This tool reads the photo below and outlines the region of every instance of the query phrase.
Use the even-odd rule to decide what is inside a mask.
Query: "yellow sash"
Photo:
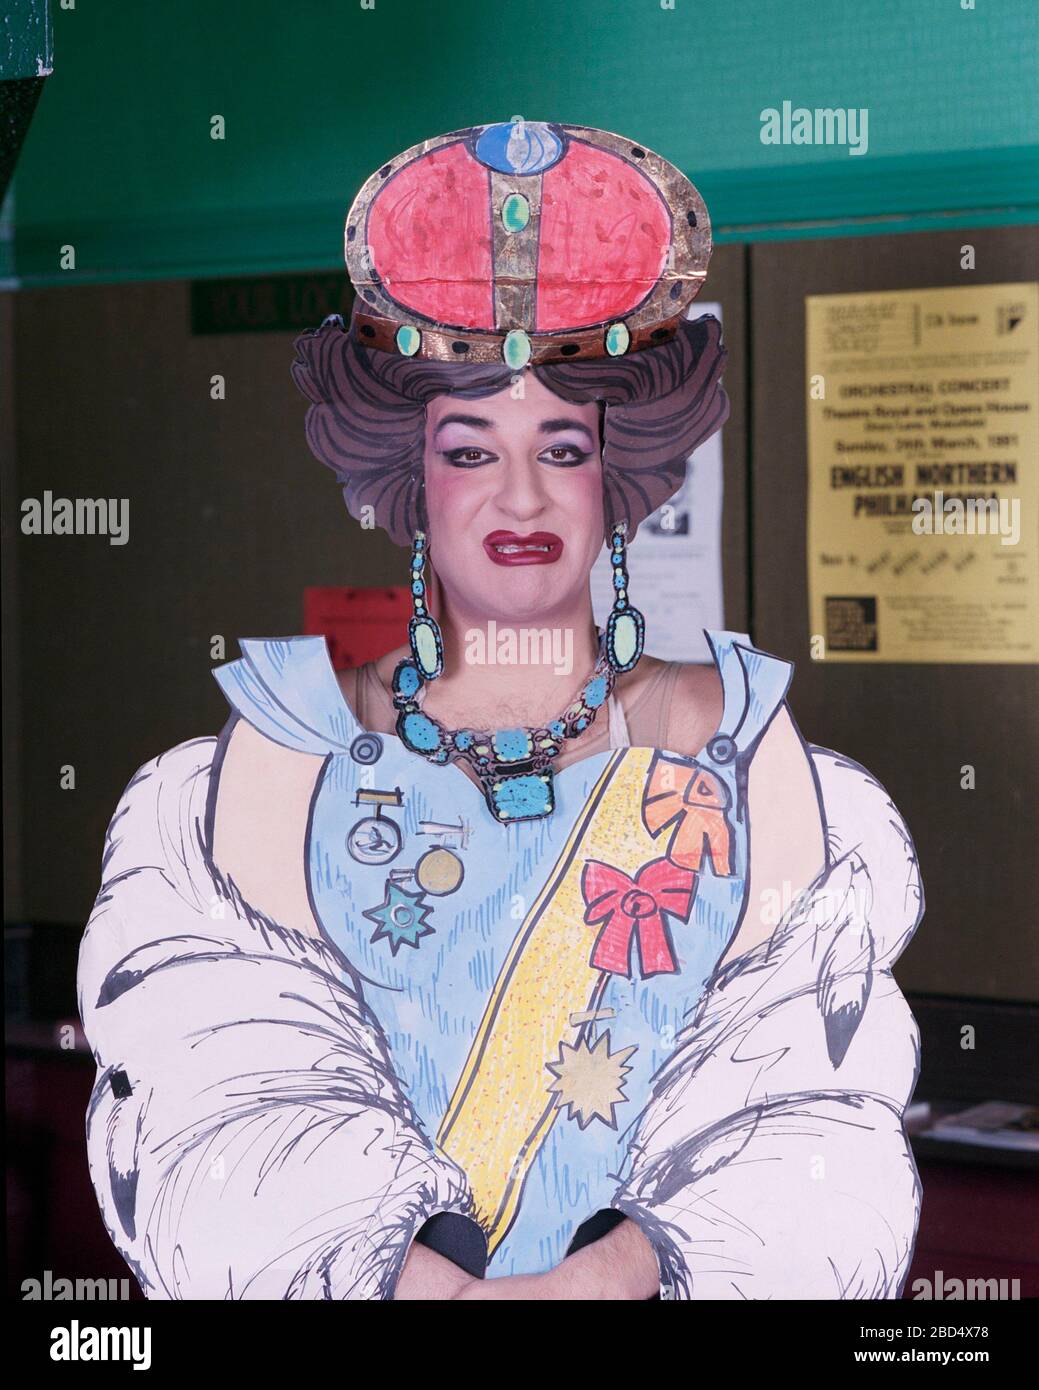
[[[527,1172],[558,1113],[557,1100],[548,1088],[554,1078],[545,1065],[558,1057],[562,1041],[574,1045],[583,1025],[579,1016],[595,1009],[606,983],[606,973],[589,965],[598,929],[585,923],[581,876],[587,859],[599,859],[631,874],[660,852],[643,825],[640,811],[653,749],[633,748],[612,755],[539,896],[524,919],[502,967],[438,1133],[438,1143],[466,1172],[491,1252],[504,1237],[514,1217]]]

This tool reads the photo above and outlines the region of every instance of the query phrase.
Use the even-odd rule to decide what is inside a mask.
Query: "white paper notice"
[[[723,484],[722,430],[717,432],[689,458],[685,483],[669,503],[644,521],[628,550],[629,599],[646,617],[645,650],[659,659],[703,663],[712,660],[703,629],[724,629],[721,547]],[[612,572],[605,549],[593,568],[590,580],[596,622],[602,627],[613,603]],[[687,317],[695,318],[709,312],[722,321],[719,304],[694,302]]]

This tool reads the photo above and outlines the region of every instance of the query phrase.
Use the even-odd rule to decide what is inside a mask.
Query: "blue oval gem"
[[[404,742],[414,751],[426,753],[436,750],[440,742],[440,731],[429,717],[418,712],[405,715],[401,727],[401,735]]]
[[[409,662],[401,662],[394,674],[393,681],[394,693],[409,697],[413,696],[419,689],[422,682],[417,668]]]
[[[475,153],[478,160],[486,166],[503,173],[530,175],[542,173],[556,163],[564,153],[564,143],[548,124],[540,122],[526,122],[520,120],[488,126],[475,141]]]
[[[404,355],[409,357],[414,355],[418,350],[421,344],[421,333],[411,325],[401,325],[396,334],[396,343],[399,351]]]
[[[598,676],[591,679],[586,686],[583,695],[585,703],[591,708],[597,708],[601,706],[606,698],[607,684],[605,676]]]
[[[495,752],[501,761],[517,761],[525,758],[530,755],[531,748],[529,735],[526,729],[520,728],[500,730],[494,733],[492,737]]]
[[[611,325],[607,331],[605,338],[605,344],[607,352],[610,356],[620,356],[627,352],[631,340],[629,331],[625,324],[620,321]]]

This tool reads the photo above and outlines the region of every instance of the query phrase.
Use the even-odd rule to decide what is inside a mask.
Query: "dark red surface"
[[[925,1278],[936,1284],[936,1271],[941,1270],[945,1282],[951,1279],[1020,1279],[1020,1297],[1039,1297],[1039,1174],[1034,1171],[950,1163],[918,1162],[923,1192],[921,1220],[914,1256],[902,1296],[914,1298],[913,1281]]]
[[[30,1278],[42,1281],[49,1270],[53,1278],[129,1279],[129,1297],[142,1298],[134,1278],[105,1231],[90,1179],[85,1146],[85,1116],[95,1073],[92,1056],[82,1053],[55,1051],[51,1054],[6,1056],[7,1120],[8,1292],[13,1297],[22,1298],[21,1281]]]
[[[407,624],[412,612],[411,594],[404,586],[379,588],[309,587],[304,590],[304,634],[326,636],[333,668],[338,671],[349,669],[378,658],[407,641]]]

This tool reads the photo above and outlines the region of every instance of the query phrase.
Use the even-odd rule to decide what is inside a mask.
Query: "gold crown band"
[[[507,333],[458,331],[392,320],[355,310],[350,327],[364,346],[409,357],[460,363],[499,363],[517,369],[551,362],[616,357],[662,345],[675,337],[682,313],[662,322],[629,329],[623,320],[563,334],[531,334],[515,329]]]

